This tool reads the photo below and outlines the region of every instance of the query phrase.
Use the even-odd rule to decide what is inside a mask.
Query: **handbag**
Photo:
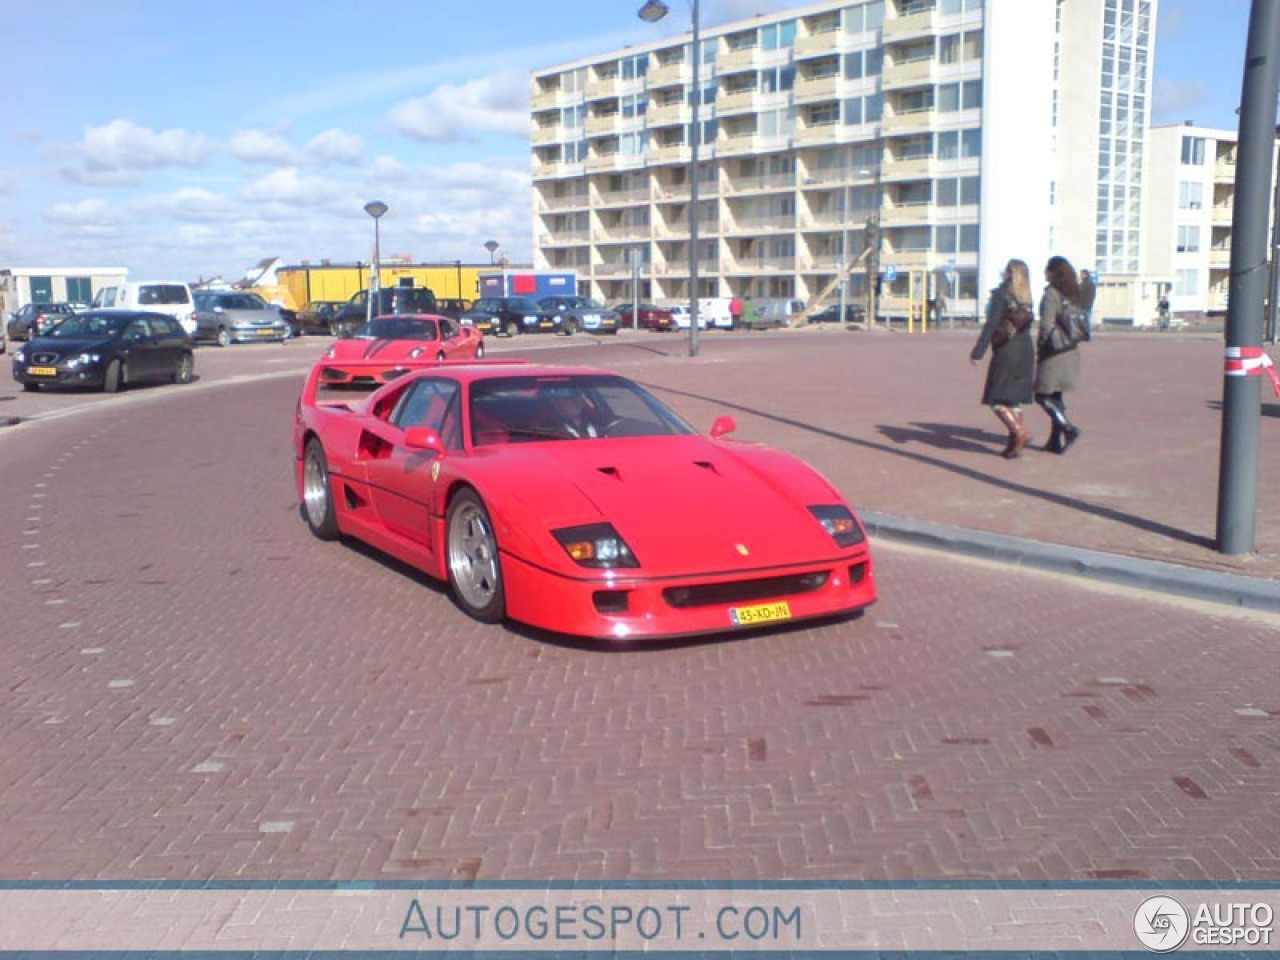
[[[1006,344],[1015,336],[1030,325],[1032,318],[1030,310],[1025,306],[1009,300],[1001,324],[992,332],[991,342],[994,347],[999,348]]]

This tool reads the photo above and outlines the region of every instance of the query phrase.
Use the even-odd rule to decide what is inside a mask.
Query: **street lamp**
[[[701,52],[699,0],[691,0],[692,50],[691,149],[690,170],[691,174],[689,219],[690,235],[689,273],[690,277],[690,314],[689,357],[697,357],[699,352],[698,265],[698,181],[699,149],[701,137],[700,122],[701,80]],[[668,14],[670,8],[661,0],[647,0],[638,12],[639,18],[648,23],[656,23]]]
[[[491,261],[491,265],[495,264],[495,254],[501,245],[494,240],[490,240],[485,242],[483,246],[490,253]]]
[[[378,201],[372,201],[364,205],[365,212],[373,218],[375,223],[375,241],[373,270],[371,277],[370,289],[366,305],[366,322],[371,321],[373,313],[373,305],[374,297],[380,293],[380,246],[379,221],[388,211],[388,207],[385,203]]]

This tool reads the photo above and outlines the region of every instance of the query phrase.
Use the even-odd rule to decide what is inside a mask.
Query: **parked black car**
[[[335,335],[335,331],[332,325],[334,319],[345,305],[345,301],[336,301],[320,300],[307,302],[298,313],[298,324],[301,334]]]
[[[99,386],[106,392],[116,392],[129,384],[150,380],[167,380],[177,383],[189,383],[194,376],[194,341],[177,320],[167,314],[120,310],[97,310],[69,316],[45,335],[36,337],[13,353],[13,377],[29,392],[46,385],[75,386]]]
[[[547,332],[559,332],[564,318],[558,313],[541,308],[533,299],[526,297],[484,297],[476,301],[460,319],[463,324],[474,326],[483,333],[513,336],[522,333]]]
[[[76,313],[71,304],[63,302],[53,303],[28,303],[13,314],[7,324],[7,337],[12,340],[27,340],[34,336],[39,336],[65,317]]]
[[[436,305],[436,313],[440,315],[458,319],[472,307],[472,301],[464,299],[452,298],[437,298]]]
[[[437,314],[437,302],[432,290],[424,287],[396,287],[383,287],[378,291],[371,312],[369,308],[369,291],[362,290],[352,296],[333,319],[332,327],[334,336],[349,337],[372,316],[419,313],[424,314]]]
[[[827,307],[821,311],[809,315],[807,323],[841,323],[839,304],[835,304]],[[862,323],[865,317],[865,308],[860,304],[847,303],[845,307],[843,323]]]

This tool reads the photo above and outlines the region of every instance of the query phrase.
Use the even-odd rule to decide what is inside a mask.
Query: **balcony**
[[[936,209],[932,203],[919,203],[903,205],[887,205],[881,210],[880,219],[882,227],[897,226],[914,226],[925,225],[935,219]]]
[[[804,59],[816,56],[829,55],[833,53],[841,52],[853,48],[848,39],[850,35],[838,30],[829,30],[820,33],[796,37],[792,47],[795,60]]]
[[[755,69],[764,65],[765,58],[761,50],[755,47],[738,50],[723,52],[718,55],[716,62],[716,72],[721,75]]]
[[[580,245],[590,243],[591,239],[589,231],[583,230],[576,230],[572,231],[550,231],[538,239],[542,247],[558,247]]]
[[[888,135],[915,132],[926,132],[934,126],[937,120],[937,113],[933,110],[927,109],[882,116],[881,124],[882,133]]]
[[[793,93],[795,103],[834,100],[839,98],[841,90],[841,79],[838,73],[826,76],[812,77],[807,78],[800,76],[796,77]]]
[[[561,125],[557,123],[536,127],[532,130],[530,136],[530,141],[532,146],[546,145],[567,139],[567,130]]]
[[[581,163],[547,163],[534,165],[531,176],[533,180],[564,179],[582,176],[586,171],[585,165]]]
[[[634,206],[639,203],[648,203],[650,193],[647,186],[626,189],[609,191],[598,191],[596,195],[598,207],[623,207]]]
[[[936,82],[936,60],[930,57],[894,64],[885,64],[883,72],[882,89],[886,91],[931,85]]]
[[[560,211],[568,209],[585,208],[590,205],[586,192],[579,194],[557,196],[536,194],[536,212],[551,211]]]
[[[585,123],[585,131],[588,137],[595,137],[619,134],[626,129],[622,115],[618,113],[613,114],[587,117]]]
[[[649,163],[654,164],[687,164],[691,162],[691,148],[687,145],[682,144],[666,146],[655,146],[650,144],[647,152]],[[684,190],[687,194],[687,185]]]
[[[795,175],[790,173],[775,174],[730,175],[726,182],[724,192],[730,194],[753,192],[770,192],[778,190],[790,190],[794,189],[796,181]]]
[[[715,111],[718,118],[731,114],[759,112],[760,96],[758,90],[752,89],[730,94],[720,94],[715,104]]]
[[[836,143],[843,128],[840,124],[833,122],[832,123],[809,126],[797,126],[792,137],[796,146],[809,146]]]
[[[928,156],[892,161],[883,165],[882,178],[884,182],[894,182],[933,179],[937,177],[936,162]]]
[[[649,128],[687,124],[691,122],[692,114],[690,105],[686,101],[658,106],[650,103],[647,113],[647,120]]]
[[[547,110],[555,109],[581,102],[582,98],[581,91],[569,92],[557,89],[556,90],[544,91],[533,94],[530,100],[530,113],[536,113]]]
[[[1226,226],[1231,224],[1233,212],[1233,203],[1219,203],[1214,205],[1211,212],[1211,223],[1216,226],[1221,225]]]
[[[1208,256],[1208,265],[1211,270],[1228,270],[1230,266],[1231,252],[1230,247],[1221,249],[1210,249]]]
[[[769,215],[752,214],[739,217],[730,217],[723,223],[723,232],[727,234],[749,234],[753,235],[766,234],[793,233],[796,228],[794,217],[783,218]]]
[[[936,11],[930,10],[919,13],[893,18],[886,18],[882,25],[882,34],[884,45],[931,35],[936,32]]]
[[[664,87],[689,85],[692,75],[691,65],[686,62],[678,62],[651,67],[647,75],[647,84],[650,90]]]

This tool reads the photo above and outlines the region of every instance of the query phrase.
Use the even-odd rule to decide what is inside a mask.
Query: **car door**
[[[184,334],[177,319],[162,315],[149,318],[154,345],[154,377],[167,377],[177,370],[179,357],[183,349]]]
[[[386,531],[407,544],[425,558],[432,558],[440,546],[434,542],[430,517],[438,511],[438,492],[435,481],[438,474],[437,455],[430,451],[405,446],[405,432],[412,427],[426,427],[436,430],[448,451],[461,450],[461,392],[457,381],[445,378],[418,379],[407,386],[386,420],[369,428],[377,431],[377,442],[364,445],[371,454],[367,462],[371,496]]]
[[[127,365],[128,380],[133,382],[152,378],[157,375],[157,345],[152,333],[150,322],[143,316],[131,321],[125,328],[121,335],[121,353]]]

